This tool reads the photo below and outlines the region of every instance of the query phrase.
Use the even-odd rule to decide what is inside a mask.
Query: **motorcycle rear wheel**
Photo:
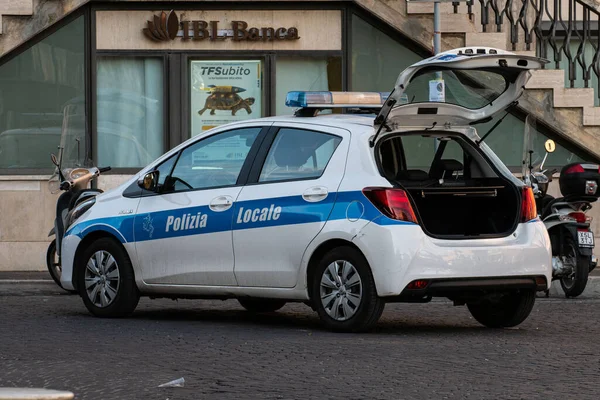
[[[70,293],[76,293],[76,291],[65,289],[62,285],[60,281],[62,270],[58,258],[56,250],[56,239],[54,239],[48,247],[46,257],[46,262],[49,273],[55,283],[62,289]]]
[[[579,247],[573,238],[568,237],[565,244],[565,250],[566,254],[562,257],[564,263],[570,262],[573,267],[573,273],[567,277],[564,277],[560,279],[561,286],[567,298],[573,298],[581,295],[584,291],[587,285],[591,261],[591,256],[584,256],[579,253]]]

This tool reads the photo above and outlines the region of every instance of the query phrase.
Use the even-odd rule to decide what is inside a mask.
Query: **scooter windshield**
[[[63,119],[59,149],[59,163],[61,170],[72,168],[86,168],[94,166],[88,151],[88,138],[85,127],[85,112],[83,108],[83,104],[67,104],[63,111]]]
[[[51,193],[59,192],[61,180],[59,169],[63,177],[68,176],[71,170],[77,168],[89,168],[94,166],[90,156],[87,150],[89,137],[86,133],[85,124],[85,112],[83,102],[72,101],[63,107],[63,118],[61,130],[60,144],[56,156],[57,156],[58,166],[48,182],[48,188]]]

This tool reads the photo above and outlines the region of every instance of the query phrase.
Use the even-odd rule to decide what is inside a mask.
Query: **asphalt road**
[[[335,334],[322,330],[315,313],[303,304],[288,304],[280,312],[258,316],[247,313],[234,301],[180,301],[143,299],[132,318],[116,320],[100,319],[89,316],[78,296],[54,295],[46,291],[26,290],[0,292],[0,387],[43,387],[73,391],[79,399],[360,399],[599,399],[600,388],[600,300],[539,299],[530,318],[517,329],[493,330],[480,327],[463,307],[454,307],[448,302],[438,301],[427,304],[389,304],[375,332],[365,334]],[[182,377],[186,380],[184,388],[157,388],[158,385]]]

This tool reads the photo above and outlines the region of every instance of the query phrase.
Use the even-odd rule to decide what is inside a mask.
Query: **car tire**
[[[530,314],[535,303],[535,290],[523,290],[518,292],[504,295],[498,300],[483,300],[480,302],[467,304],[469,310],[474,319],[483,325],[490,328],[507,328],[516,326],[525,321]]]
[[[128,255],[122,245],[112,238],[100,238],[89,245],[83,252],[78,261],[78,286],[79,292],[87,309],[94,315],[98,317],[122,317],[130,315],[135,309],[139,301],[140,295],[135,280],[132,265]]]
[[[284,300],[247,298],[241,298],[237,300],[243,308],[244,307],[247,311],[257,313],[264,313],[273,312],[278,310],[282,308],[286,303]]]
[[[312,276],[311,289],[312,302],[323,324],[330,330],[340,332],[362,332],[371,329],[378,321],[383,311],[385,304],[384,300],[378,297],[374,280],[368,263],[364,256],[355,248],[347,246],[331,249],[319,261]]]

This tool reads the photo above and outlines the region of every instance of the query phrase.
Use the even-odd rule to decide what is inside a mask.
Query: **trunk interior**
[[[380,166],[385,176],[394,186],[401,187],[409,194],[418,219],[425,232],[431,236],[450,239],[459,239],[483,237],[500,237],[509,235],[517,226],[520,208],[520,195],[515,185],[507,179],[495,172],[480,150],[461,137],[445,133],[435,139],[429,134],[416,134],[397,136],[386,139],[379,146]],[[434,144],[437,140],[437,151]]]

